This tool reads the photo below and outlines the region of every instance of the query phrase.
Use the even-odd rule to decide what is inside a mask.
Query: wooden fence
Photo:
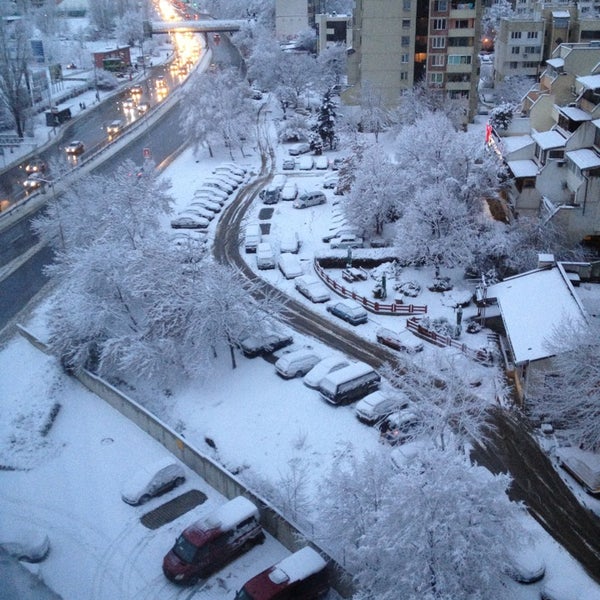
[[[341,296],[353,299],[362,305],[365,309],[377,314],[396,315],[402,315],[423,314],[427,313],[427,306],[423,305],[403,304],[400,299],[388,304],[376,301],[372,301],[348,288],[343,284],[341,284],[329,276],[315,259],[314,267],[317,274],[320,278],[328,287]]]
[[[485,348],[475,350],[463,343],[461,343],[449,336],[443,336],[433,331],[426,328],[420,324],[420,320],[416,317],[412,317],[407,320],[406,325],[409,330],[419,337],[429,342],[442,347],[451,347],[457,349],[470,358],[485,365],[492,365],[493,357],[490,351]]]

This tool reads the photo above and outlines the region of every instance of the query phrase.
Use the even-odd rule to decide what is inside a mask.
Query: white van
[[[256,252],[258,246],[261,241],[262,237],[261,229],[259,223],[251,223],[246,226],[245,233],[245,240],[244,244],[246,253]]]
[[[335,405],[348,404],[363,397],[379,388],[381,378],[377,372],[369,365],[363,362],[357,362],[329,374],[321,381],[318,387],[321,397],[329,403]]]
[[[293,201],[293,207],[299,209],[313,206],[323,204],[326,202],[326,198],[325,194],[321,191],[313,191],[309,192],[305,192],[303,193]]]
[[[286,379],[303,376],[311,370],[322,358],[309,348],[305,348],[285,354],[278,359],[275,364],[275,369],[280,376]]]
[[[256,252],[256,256],[257,268],[261,270],[272,269],[276,268],[276,262],[275,253],[270,243],[268,242],[260,242],[257,247]]]
[[[279,255],[278,265],[280,270],[286,279],[293,279],[302,275],[303,275],[303,270],[300,262],[297,257],[292,254],[288,253],[283,253]]]

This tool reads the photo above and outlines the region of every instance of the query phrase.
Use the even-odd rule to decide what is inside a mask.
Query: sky
[[[162,558],[184,527],[226,501],[186,467],[187,482],[180,488],[139,508],[127,505],[120,498],[120,488],[136,469],[165,455],[167,450],[74,380],[66,376],[55,359],[43,353],[17,335],[0,348],[0,533],[10,525],[41,529],[50,536],[51,550],[46,560],[29,568],[66,600],[165,599],[181,597],[181,590],[166,580],[160,568]],[[333,407],[323,402],[316,391],[304,386],[301,380],[284,381],[276,375],[273,365],[261,358],[247,359],[238,354],[238,367],[232,372],[228,353],[224,353],[208,379],[184,382],[161,397],[136,399],[179,432],[199,450],[212,457],[260,492],[261,486],[282,482],[294,464],[301,464],[308,474],[307,486],[317,507],[322,481],[335,457],[343,453],[381,450],[384,458],[391,450],[380,444],[376,430],[357,421],[352,406]],[[523,516],[524,525],[534,533],[534,551],[545,560],[547,574],[542,582],[524,587],[507,580],[516,600],[537,599],[543,584],[600,595],[600,588],[591,582],[579,565],[528,516]],[[270,240],[277,249],[278,237],[286,228],[296,230],[301,241],[300,259],[306,273],[312,273],[312,258],[327,249],[321,241],[333,219],[337,197],[328,189],[326,205],[297,211],[286,201],[273,206]],[[187,597],[201,599],[231,598],[243,582],[289,553],[269,536],[266,543],[236,560]],[[170,179],[177,209],[183,211],[206,175],[230,157],[224,149],[213,148],[216,157],[184,151],[163,173]],[[457,363],[473,382],[482,382],[476,389],[483,401],[494,401],[496,370],[473,363],[454,350],[426,346],[414,359],[422,367],[436,368],[442,356]],[[138,518],[160,504],[194,487],[209,497],[204,504],[155,531],[144,528]],[[426,269],[402,269],[400,280],[417,282],[423,289],[413,303],[427,305],[430,317],[444,316],[455,323],[451,298],[426,290],[433,273]],[[249,265],[275,286],[329,319],[324,305],[314,305],[298,294],[278,270],[257,271],[254,254],[245,255]],[[377,328],[403,329],[404,317],[370,315],[370,322],[357,328],[337,322],[373,342]],[[22,323],[42,340],[46,338],[45,305],[42,301]],[[322,189],[322,171],[285,173],[302,190]],[[335,351],[315,340],[292,332],[296,348],[309,345],[323,358]],[[487,345],[486,330],[474,335],[463,333],[460,340],[475,349]],[[455,283],[454,293],[473,290],[459,272],[444,271]],[[235,159],[255,174],[259,169],[259,157],[254,149],[247,157]],[[600,502],[591,499],[563,474],[583,502],[600,515]],[[369,296],[378,278],[354,284],[356,291]],[[61,406],[47,435],[40,434],[57,404]],[[276,147],[276,171],[280,171],[287,147]],[[262,205],[257,200],[247,220],[256,220]],[[471,305],[463,313],[463,325],[477,310]],[[343,145],[338,152],[326,153],[330,159],[344,154]],[[393,278],[388,275],[387,287],[392,298]],[[273,105],[272,118],[279,118],[278,109]],[[329,274],[341,281],[339,270]],[[215,221],[209,227],[209,236],[214,233]],[[391,142],[383,136],[382,146]],[[310,523],[302,523],[311,532]]]

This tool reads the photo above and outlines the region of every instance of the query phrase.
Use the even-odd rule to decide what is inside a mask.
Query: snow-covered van
[[[329,589],[327,570],[327,563],[316,551],[309,547],[305,547],[276,564],[268,568],[246,582],[236,595],[234,600],[316,600],[325,596]]]
[[[184,530],[176,540],[175,544],[163,559],[163,572],[168,579],[177,583],[190,584],[214,572],[240,554],[250,549],[251,545],[263,543],[265,536],[259,521],[259,511],[250,500],[240,496],[231,500],[206,517],[195,522]]]
[[[252,252],[256,252],[258,246],[261,241],[262,237],[261,228],[258,223],[250,223],[245,227],[245,232],[244,245],[246,253]]]
[[[322,398],[333,405],[348,404],[354,401],[362,398],[368,394],[377,390],[381,379],[378,373],[369,365],[363,362],[356,362],[348,366],[330,373],[320,382],[318,389]]]

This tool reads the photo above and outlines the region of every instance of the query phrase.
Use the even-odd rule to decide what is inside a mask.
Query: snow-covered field
[[[195,517],[190,513],[153,532],[140,525],[139,516],[162,503],[160,498],[139,509],[122,503],[119,492],[121,482],[136,466],[151,461],[165,451],[154,441],[63,373],[56,361],[30,346],[25,340],[16,337],[3,349],[0,364],[0,396],[3,400],[0,428],[0,489],[0,518],[23,521],[47,530],[52,545],[48,558],[36,567],[41,577],[66,599],[177,598],[179,590],[166,581],[160,570],[161,560],[179,531]],[[331,407],[299,380],[284,381],[275,374],[274,366],[261,359],[238,358],[238,368],[232,371],[227,352],[208,380],[185,382],[162,397],[139,399],[201,450],[209,454],[247,481],[278,486],[299,463],[306,472],[314,503],[318,503],[320,484],[333,459],[340,454],[381,448],[376,431],[358,422],[351,407]],[[330,224],[335,196],[327,189],[328,203],[311,209],[295,210],[289,202],[276,204],[270,222],[273,242],[285,228],[297,231],[302,242],[300,257],[307,273],[312,269],[312,257],[327,248],[320,240]],[[255,549],[212,578],[193,598],[231,598],[242,582],[287,554],[281,546],[270,538],[265,546]],[[536,549],[546,562],[547,579],[567,581],[572,591],[593,587],[581,568],[531,519],[524,517],[534,533]],[[212,159],[195,159],[187,150],[166,170],[178,208],[183,209],[206,174],[230,157],[224,151]],[[477,390],[485,402],[494,400],[496,369],[474,364],[455,351],[428,347],[414,359],[430,367],[443,353],[483,382]],[[428,305],[431,317],[445,316],[453,323],[457,317],[446,298],[425,289],[432,272],[405,269],[401,276],[421,284],[423,290],[413,303]],[[371,316],[369,322],[351,330],[373,341],[377,327],[402,329],[405,317]],[[277,270],[260,272],[266,279],[324,316],[328,314],[323,306],[309,304]],[[208,502],[194,511],[194,516],[223,500],[190,471],[183,491],[192,487],[207,493]],[[321,189],[322,173],[286,173],[301,189]],[[522,587],[507,580],[515,599],[537,599],[542,583]],[[44,309],[41,305],[25,326],[44,338]],[[294,334],[296,345],[310,345],[324,356],[333,351],[314,340]],[[486,344],[486,332],[472,336],[463,332],[461,340],[475,348]],[[47,436],[39,434],[56,402],[62,405]],[[239,162],[257,170],[258,156],[254,154]],[[357,284],[357,292],[369,294],[376,281]],[[275,164],[280,167],[286,150],[278,147]],[[468,284],[454,273],[443,273],[455,277],[457,287],[466,288]],[[262,206],[258,201],[248,219],[257,219]],[[465,308],[463,323],[475,312],[472,306]],[[247,255],[248,263],[255,268],[255,255]]]

